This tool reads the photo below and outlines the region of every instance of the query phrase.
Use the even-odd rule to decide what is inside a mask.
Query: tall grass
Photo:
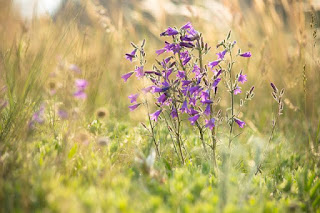
[[[317,212],[320,205],[319,155],[320,151],[320,103],[319,40],[317,34],[319,26],[318,13],[308,1],[252,1],[251,6],[245,5],[243,0],[221,1],[233,17],[229,27],[222,30],[202,19],[190,2],[189,8],[192,12],[189,17],[167,15],[163,9],[158,19],[150,18],[137,1],[102,1],[98,4],[93,1],[68,2],[60,13],[53,19],[46,17],[24,21],[15,13],[10,1],[0,3],[0,90],[0,99],[9,102],[0,112],[0,211],[13,212],[56,211],[60,212],[117,211],[212,211],[302,211]],[[130,50],[129,41],[137,43],[147,37],[146,53],[149,62],[155,55],[152,50],[161,48],[164,44],[156,37],[167,26],[181,26],[187,19],[200,30],[212,48],[231,28],[234,38],[242,42],[241,50],[251,49],[253,57],[247,62],[241,62],[234,68],[247,67],[248,81],[255,85],[255,101],[245,109],[247,128],[235,141],[230,153],[226,148],[227,142],[223,139],[218,142],[217,164],[220,169],[219,175],[214,174],[203,156],[198,137],[190,126],[184,129],[189,159],[182,168],[171,150],[162,146],[166,159],[157,159],[155,164],[148,163],[152,156],[152,142],[144,128],[138,123],[145,122],[146,112],[142,110],[130,114],[127,107],[127,96],[137,90],[139,82],[134,80],[123,86],[120,75],[130,71],[130,64],[125,61],[124,54]],[[63,89],[58,100],[48,94],[48,84],[53,81],[65,88],[72,88],[74,83],[67,67],[71,64],[77,65],[83,72],[76,77],[88,80],[87,100],[70,106],[78,115],[76,119],[62,120],[57,118],[55,105],[69,98],[67,92]],[[272,141],[267,146],[272,128],[273,115],[277,113],[271,93],[270,82],[286,90],[283,100],[285,109],[275,128]],[[30,120],[42,103],[46,103],[49,109],[46,122],[31,131],[28,125]],[[162,144],[169,144],[170,139],[167,128],[159,127],[155,133]],[[106,116],[99,119],[96,113],[101,107],[107,111]],[[107,146],[103,146],[98,141],[105,137]],[[261,173],[256,173],[256,168],[261,164]],[[223,136],[225,131],[221,129],[216,134]],[[194,5],[201,6],[200,2],[194,1]],[[209,54],[206,58],[215,57]]]

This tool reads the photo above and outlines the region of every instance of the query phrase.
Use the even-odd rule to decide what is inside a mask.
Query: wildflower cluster
[[[232,50],[237,42],[230,40],[230,32],[227,38],[217,45],[217,49],[221,49],[217,54],[216,59],[205,64],[203,57],[208,53],[211,48],[205,43],[201,34],[192,27],[191,23],[187,23],[179,29],[170,27],[159,36],[171,38],[171,42],[165,41],[164,47],[155,51],[158,56],[165,54],[168,56],[160,60],[156,60],[157,65],[153,65],[153,70],[145,70],[145,63],[144,40],[141,46],[131,43],[134,48],[132,52],[126,54],[126,59],[131,62],[136,59],[140,62],[135,70],[121,76],[125,82],[135,74],[138,79],[145,78],[149,80],[150,85],[142,89],[142,93],[154,93],[155,103],[158,109],[154,112],[149,114],[150,124],[152,126],[151,121],[158,122],[159,118],[163,118],[167,125],[169,130],[176,139],[175,143],[180,151],[180,157],[183,162],[184,158],[181,147],[183,147],[181,140],[180,130],[182,121],[182,117],[186,116],[191,125],[195,125],[199,129],[200,136],[204,149],[208,146],[213,150],[213,158],[216,145],[215,127],[223,120],[221,110],[216,109],[221,98],[218,95],[220,88],[224,84],[231,95],[232,103],[232,111],[230,116],[226,119],[230,126],[230,135],[232,131],[233,122],[237,123],[241,129],[245,126],[245,122],[239,119],[234,111],[234,95],[239,95],[242,91],[240,85],[247,81],[247,76],[241,71],[234,77],[232,71],[233,64],[235,63],[232,58]],[[139,93],[128,96],[132,104],[128,107],[132,111],[139,107],[143,102],[138,101]],[[212,145],[205,143],[203,133],[208,130],[211,131]],[[254,86],[246,94],[245,100],[250,100],[253,96]],[[251,57],[251,52],[242,53],[239,49],[237,56],[244,57]],[[229,55],[229,59],[225,58]]]
[[[35,112],[29,122],[29,129],[33,129],[36,124],[42,124],[46,121],[45,115],[45,111],[52,111],[55,113],[50,113],[48,114],[57,115],[58,119],[64,120],[68,119],[73,118],[78,114],[80,102],[85,100],[87,97],[86,90],[88,86],[88,81],[80,77],[82,73],[81,69],[75,64],[70,64],[59,58],[59,62],[56,68],[50,75],[46,85],[46,94],[45,101],[41,104],[40,108]],[[48,118],[51,120],[56,120],[56,118]]]

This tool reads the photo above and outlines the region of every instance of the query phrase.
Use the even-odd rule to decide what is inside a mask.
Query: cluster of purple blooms
[[[140,58],[140,66],[136,66],[135,70],[123,75],[122,79],[126,82],[134,73],[138,79],[145,77],[149,79],[152,85],[142,89],[142,93],[155,93],[156,103],[159,109],[150,115],[151,120],[158,121],[159,117],[164,111],[169,110],[170,116],[174,119],[183,114],[187,114],[189,122],[193,125],[198,124],[200,118],[203,118],[206,127],[212,130],[216,124],[216,119],[213,113],[213,106],[215,103],[219,84],[227,71],[221,67],[221,62],[225,60],[225,56],[231,50],[224,45],[217,45],[226,47],[222,51],[217,53],[217,59],[208,63],[205,67],[202,63],[202,58],[196,58],[193,53],[194,50],[198,50],[200,55],[206,55],[210,48],[204,43],[200,33],[193,28],[190,21],[178,30],[170,27],[159,36],[171,37],[173,41],[172,43],[165,41],[165,46],[161,49],[155,51],[158,56],[165,53],[169,56],[157,62],[158,66],[153,66],[153,70],[149,71],[144,69],[144,64]],[[242,92],[239,83],[244,84],[247,80],[247,75],[243,75],[242,70],[236,77],[236,82],[232,91],[235,96]],[[126,54],[126,59],[131,62],[135,59],[139,57],[138,51],[144,55],[144,49],[133,44],[134,48],[132,52]],[[133,94],[129,96],[131,104],[128,108],[132,111],[139,107],[143,103],[137,102],[139,94]],[[242,129],[246,123],[234,116],[234,120]],[[239,53],[237,54],[242,57],[251,57],[251,52]],[[234,41],[231,46],[232,48],[236,42]]]
[[[86,90],[88,86],[88,81],[84,79],[76,78],[74,80],[74,86],[72,96],[77,100],[85,100],[87,97]],[[34,128],[36,123],[41,124],[43,124],[45,120],[44,118],[45,110],[45,104],[41,104],[40,108],[33,115],[29,122],[29,129],[33,129]],[[64,109],[60,108],[57,111],[57,115],[63,120],[67,119],[69,117],[69,113]],[[77,65],[73,64],[71,64],[68,68],[68,70],[72,71],[77,74],[81,74],[81,70]],[[56,93],[55,89],[52,95],[53,95],[57,94]],[[65,66],[63,65],[62,65],[60,62],[60,66]]]
[[[75,94],[73,94],[75,98],[80,99],[86,99],[87,97],[86,93],[85,92],[86,87],[87,89],[88,83],[85,79],[76,79],[75,82],[76,92],[73,93]]]

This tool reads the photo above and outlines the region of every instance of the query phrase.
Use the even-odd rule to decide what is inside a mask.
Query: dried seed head
[[[77,136],[76,134],[76,141],[84,144],[88,144],[90,139],[90,135],[86,132],[80,132],[80,134],[79,132]]]
[[[148,130],[147,126],[143,123],[141,121],[141,125],[147,130]]]
[[[272,95],[275,100],[278,101],[278,100],[277,96],[275,92],[272,92]]]
[[[108,137],[99,137],[97,140],[98,145],[103,146],[105,146],[109,144],[110,140]]]
[[[50,95],[54,95],[56,93],[58,86],[57,87],[57,82],[55,80],[51,79],[48,83],[47,85],[47,89]]]
[[[249,92],[251,95],[254,90],[256,88],[253,86],[252,86]]]
[[[221,98],[219,96],[216,102],[216,104],[219,104],[221,100]]]
[[[96,113],[96,117],[100,119],[102,119],[106,117],[108,112],[107,111],[105,108],[101,108],[97,109]]]
[[[274,84],[272,83],[270,84],[276,94],[278,91],[278,90]]]
[[[221,113],[222,113],[221,109],[217,112],[217,116],[218,118],[221,117]]]

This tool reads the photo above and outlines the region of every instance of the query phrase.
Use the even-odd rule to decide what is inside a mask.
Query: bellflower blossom
[[[159,115],[161,114],[162,110],[157,110],[157,111],[151,114],[150,115],[150,119],[156,121],[157,123]]]
[[[223,60],[225,55],[227,51],[228,50],[225,50],[216,54],[218,56],[218,60]]]
[[[160,36],[171,36],[179,34],[179,33],[176,29],[169,27],[167,30],[160,34]]]
[[[133,95],[129,95],[128,98],[130,99],[130,103],[132,103],[136,102],[137,98],[138,98],[139,94],[131,94]]]
[[[183,71],[178,71],[177,76],[179,79],[184,79],[185,77],[185,72]]]
[[[191,123],[193,126],[198,119],[199,119],[200,115],[196,115],[194,116],[193,116],[187,119],[191,122]]]
[[[200,68],[201,67],[197,66],[197,64],[195,64],[193,70],[192,71],[195,75],[196,78],[199,79],[202,77]]]
[[[174,108],[173,108],[170,114],[172,118],[174,118],[178,117],[178,113],[176,109]]]
[[[246,52],[239,55],[242,57],[251,57],[251,52]]]
[[[42,104],[39,109],[39,110],[34,113],[28,125],[30,130],[31,129],[34,128],[36,123],[41,124],[43,124],[45,120],[44,117],[45,106],[46,105]]]
[[[215,126],[215,119],[213,118],[209,120],[206,120],[206,127],[210,129],[211,131]]]
[[[167,50],[165,48],[161,48],[163,49],[156,50],[156,53],[158,56],[165,52]]]
[[[122,77],[120,78],[124,79],[124,82],[128,82],[126,81],[132,76],[134,72],[133,71],[126,74],[122,75]]]
[[[136,75],[138,78],[142,78],[144,75],[143,66],[139,66],[135,69]]]
[[[213,82],[213,86],[214,88],[217,87],[217,86],[221,80],[221,78],[219,78],[215,79],[215,81]]]
[[[222,60],[218,60],[210,62],[208,64],[209,67],[213,68],[218,65],[221,61]]]
[[[206,108],[204,112],[205,115],[209,116],[211,112],[211,108],[210,110],[211,106],[210,104],[207,104]]]
[[[128,107],[130,110],[131,111],[135,110],[137,108],[142,104],[140,103],[136,104],[135,104]]]
[[[75,81],[75,85],[77,89],[77,90],[73,95],[76,97],[74,98],[82,99],[86,99],[87,96],[84,90],[85,90],[88,85],[88,82],[86,80],[82,79],[76,79]]]
[[[234,91],[234,95],[236,95],[242,92],[240,87],[238,86],[237,86]]]
[[[247,79],[247,75],[244,75],[240,74],[238,78],[238,82],[241,82],[243,85],[245,81],[246,83]]]
[[[184,113],[182,112],[187,113],[188,111],[188,105],[186,99],[183,103],[182,107],[180,109],[181,112]]]
[[[125,58],[131,62],[132,62],[133,58],[135,58],[135,56],[137,49],[135,49],[130,53],[125,54]]]
[[[243,128],[245,124],[245,122],[240,120],[241,119],[234,118],[234,121],[238,124],[240,128]]]

